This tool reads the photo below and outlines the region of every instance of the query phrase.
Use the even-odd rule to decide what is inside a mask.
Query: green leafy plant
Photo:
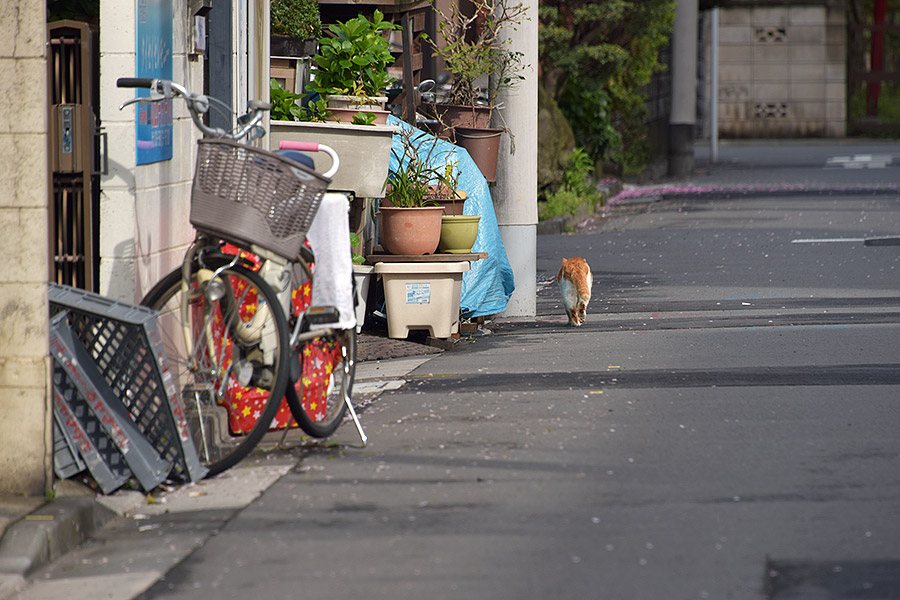
[[[320,122],[328,119],[331,115],[324,100],[320,98],[305,107],[299,103],[305,96],[283,89],[275,79],[270,79],[270,100],[271,108],[270,115],[273,120],[290,121]]]
[[[413,128],[404,128],[396,135],[400,135],[402,152],[398,153],[396,149],[391,151],[397,163],[397,169],[390,172],[385,182],[385,199],[395,207],[406,208],[429,206],[437,204],[433,199],[433,185],[449,185],[441,168],[432,166],[433,153],[438,146],[436,138]],[[432,145],[424,155],[422,151],[428,143]]]
[[[365,261],[365,257],[355,251],[361,245],[361,239],[358,234],[354,232],[350,232],[350,242],[352,250],[352,262],[355,264],[363,264]]]
[[[594,170],[592,158],[581,148],[575,148],[568,158],[562,185],[555,191],[547,196],[546,201],[541,203],[540,216],[542,220],[576,213],[581,206],[588,206],[592,211],[602,202],[603,198],[593,182],[592,175]]]
[[[383,13],[376,9],[371,21],[362,15],[349,20],[329,25],[330,36],[322,36],[319,41],[319,53],[312,57],[317,67],[314,81],[308,85],[308,89],[326,95],[342,94],[349,90],[356,90],[369,97],[376,96],[392,82],[386,71],[387,67],[394,62],[389,43],[382,33],[386,30],[400,29],[401,27],[383,19]]]
[[[370,112],[363,112],[361,111],[352,117],[352,124],[359,125],[372,125],[377,118],[375,114]]]
[[[322,31],[318,0],[271,0],[270,10],[271,30],[272,35],[281,35],[304,39],[319,38]]]

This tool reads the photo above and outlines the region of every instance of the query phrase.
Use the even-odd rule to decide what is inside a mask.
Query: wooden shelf
[[[473,262],[479,260],[488,258],[488,252],[478,253],[456,254],[443,253],[423,255],[411,255],[371,254],[366,257],[367,264],[375,264],[380,262],[389,263],[398,263],[402,262],[415,263],[440,262]]]

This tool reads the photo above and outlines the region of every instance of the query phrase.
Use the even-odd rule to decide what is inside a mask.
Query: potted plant
[[[431,184],[429,192],[426,196],[426,199],[444,207],[444,215],[462,215],[466,196],[466,192],[458,189],[458,180],[459,176],[458,167],[458,160],[445,164],[442,176],[437,184]]]
[[[381,243],[384,249],[391,254],[415,255],[432,254],[437,249],[440,238],[442,207],[430,199],[433,185],[442,181],[443,174],[429,163],[436,147],[435,138],[412,128],[404,128],[399,132],[402,153],[393,152],[398,167],[390,172],[385,182],[384,200],[379,209],[379,223]],[[430,142],[432,147],[423,155],[422,150]]]
[[[326,97],[330,108],[347,108],[365,111],[382,110],[388,98],[381,95],[392,81],[386,69],[396,61],[390,51],[390,44],[383,31],[401,28],[385,20],[382,12],[376,9],[371,20],[362,15],[352,19],[330,25],[328,29],[331,35],[322,36],[319,41],[319,52],[313,57],[316,67],[314,79],[306,88]]]
[[[304,95],[285,90],[274,77],[270,82],[270,119],[277,121],[288,121],[321,122],[329,119],[330,113],[322,99],[304,106],[302,102]]]
[[[480,215],[463,215],[465,192],[458,189],[458,180],[459,176],[458,163],[455,161],[446,163],[440,183],[433,187],[431,198],[445,207],[441,222],[441,232],[438,248],[440,252],[453,254],[470,253],[477,238]]]
[[[330,186],[331,190],[353,192],[357,198],[378,198],[382,196],[384,180],[389,168],[392,137],[398,127],[384,124],[373,124],[365,113],[347,123],[334,122],[332,110],[327,107],[324,99],[320,97],[303,105],[304,96],[283,89],[272,79],[270,92],[271,118],[268,138],[271,150],[277,150],[281,141],[286,140],[315,142],[332,147],[340,156],[341,165]],[[317,170],[324,171],[330,167],[330,159],[322,153],[316,153],[312,155]]]
[[[271,0],[270,11],[271,34],[270,39],[270,52],[272,56],[308,57],[315,54],[319,38],[322,31],[318,0]]]
[[[510,49],[511,39],[501,37],[505,29],[517,27],[525,19],[526,8],[524,3],[513,0],[472,0],[475,12],[467,16],[461,12],[458,4],[453,6],[449,16],[438,10],[441,17],[439,29],[443,45],[431,40],[435,55],[443,60],[446,69],[452,76],[451,87],[440,103],[432,106],[432,113],[458,145],[465,147],[489,182],[495,180],[497,155],[500,136],[507,128],[490,128],[494,110],[498,105],[499,94],[517,85],[523,78],[521,74],[523,53]]]

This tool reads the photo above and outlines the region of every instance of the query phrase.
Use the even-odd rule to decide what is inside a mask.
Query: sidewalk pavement
[[[14,598],[25,585],[29,576],[90,538],[102,527],[119,517],[153,513],[160,510],[176,512],[183,505],[185,510],[238,509],[248,505],[294,465],[295,460],[286,458],[266,464],[247,459],[221,476],[195,484],[155,490],[152,501],[140,491],[122,489],[105,497],[77,480],[60,480],[55,482],[53,499],[26,497],[0,496],[0,600]],[[400,387],[404,376],[432,357],[444,351],[428,344],[426,338],[412,333],[409,340],[388,339],[384,331],[377,330],[361,334],[358,341],[358,363],[354,394],[357,406],[363,406],[383,391]],[[352,425],[344,425],[348,435],[356,435]]]

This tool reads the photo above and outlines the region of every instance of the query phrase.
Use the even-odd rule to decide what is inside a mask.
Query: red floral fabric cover
[[[334,367],[339,363],[341,358],[339,345],[316,341],[305,345],[302,358],[302,378],[294,384],[305,410],[313,420],[321,420],[325,417],[326,404],[324,400],[327,396]],[[232,376],[227,384],[225,396],[222,402],[228,412],[230,429],[234,435],[250,430],[259,418],[268,397],[268,390],[256,387],[244,387]],[[307,281],[292,291],[292,309],[296,317],[311,304],[311,284]],[[269,429],[276,430],[297,426],[286,400],[282,399],[281,404]],[[242,319],[250,319],[257,306],[256,292],[252,290],[245,297],[239,310]],[[238,253],[258,266],[258,256],[226,244],[222,250],[227,253]],[[237,296],[242,295],[241,282],[233,281]],[[222,327],[221,315],[216,315],[215,324]],[[225,356],[231,356],[230,348],[226,348]],[[310,268],[314,274],[315,267],[311,263]],[[222,336],[215,336],[220,341]]]

